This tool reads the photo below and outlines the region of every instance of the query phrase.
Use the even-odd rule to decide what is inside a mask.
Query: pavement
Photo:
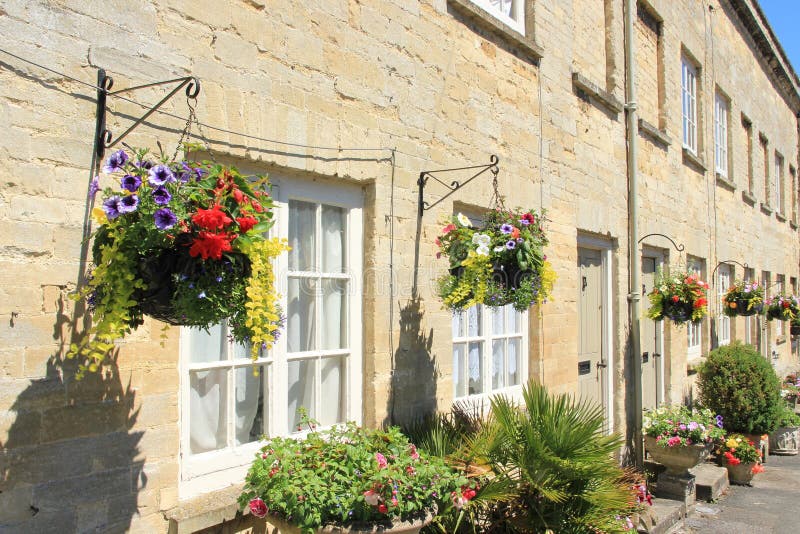
[[[800,534],[800,456],[780,456],[770,455],[764,465],[765,471],[755,476],[751,486],[740,486],[732,485],[717,501],[709,503],[698,501],[692,514],[682,523],[670,530],[670,534]]]

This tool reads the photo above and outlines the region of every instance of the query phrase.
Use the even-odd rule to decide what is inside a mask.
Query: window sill
[[[693,153],[685,147],[683,147],[683,161],[684,163],[694,167],[701,172],[704,173],[706,172],[707,168],[702,158]]]
[[[765,214],[769,216],[771,216],[773,212],[773,210],[768,204],[762,203],[761,202],[760,207],[761,211]]]
[[[516,30],[499,20],[490,13],[481,8],[469,0],[447,0],[447,5],[464,16],[472,20],[478,24],[484,29],[498,36],[505,41],[536,62],[543,57],[544,51],[533,39],[521,34]]]
[[[798,224],[795,222],[794,221],[790,221],[789,224],[791,229],[793,230],[797,230],[798,228]]]
[[[612,94],[606,91],[586,77],[577,72],[573,72],[572,76],[573,86],[579,96],[586,95],[595,101],[615,116],[622,112],[623,108],[623,104]]]
[[[717,172],[716,175],[716,180],[717,184],[721,185],[731,191],[736,191],[736,186],[734,182],[730,180],[726,177]]]
[[[776,345],[779,345],[785,343],[787,340],[787,336],[783,335],[776,337]]]
[[[750,192],[746,191],[742,191],[742,198],[745,202],[751,206],[755,206],[757,200]]]
[[[665,131],[661,130],[643,119],[640,118],[638,122],[639,131],[656,143],[666,148],[673,143]]]
[[[696,374],[700,365],[704,364],[704,358],[701,354],[700,356],[688,356],[686,367],[687,367],[687,376]]]
[[[211,492],[185,501],[179,502],[177,506],[164,512],[164,516],[169,522],[169,534],[189,534],[234,519],[240,511],[237,500],[243,489],[243,485],[239,484],[220,490]]]
[[[780,222],[786,222],[787,219],[786,219],[785,215],[779,212],[777,212],[775,213],[776,219]]]

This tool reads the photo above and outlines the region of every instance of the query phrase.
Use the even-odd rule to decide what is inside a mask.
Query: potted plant
[[[729,316],[751,316],[761,312],[764,304],[764,292],[763,288],[757,281],[749,282],[738,280],[728,289],[723,298],[723,312]]]
[[[800,317],[796,317],[790,321],[790,335],[795,336],[800,335]]]
[[[668,474],[675,476],[685,476],[688,470],[697,465],[702,458],[706,456],[713,441],[723,436],[722,418],[713,414],[710,410],[691,410],[684,406],[667,406],[644,412],[643,427],[646,449],[655,461],[665,466]]]
[[[767,319],[770,320],[792,321],[797,318],[798,313],[800,310],[800,304],[795,296],[785,296],[780,294],[766,299],[765,303]]]
[[[464,475],[448,466],[443,459],[434,456],[424,457],[395,426],[385,430],[369,430],[350,423],[322,432],[316,432],[316,425],[304,416],[304,421],[311,431],[305,439],[271,438],[258,453],[247,475],[243,492],[239,498],[240,507],[280,528],[282,532],[372,532],[377,524],[383,532],[417,532],[431,521],[438,507],[464,507],[476,494]]]
[[[777,428],[769,434],[769,448],[770,454],[781,455],[797,455],[800,444],[800,415],[796,414],[790,407],[784,406],[777,423]]]
[[[793,373],[786,376],[782,385],[781,386],[780,395],[785,400],[789,407],[793,409],[797,403],[798,394],[800,393],[800,382],[797,378],[797,373]]]
[[[722,459],[722,463],[727,468],[729,480],[732,484],[749,485],[755,475],[765,470],[761,464],[761,452],[753,442],[743,435],[737,434],[731,434],[724,440],[719,449],[718,453]]]
[[[678,325],[688,321],[699,322],[707,313],[707,294],[708,284],[701,280],[696,274],[689,272],[683,272],[672,275],[659,271],[656,277],[654,287],[648,295],[651,306],[648,311],[648,317],[657,321],[668,318]]]
[[[103,180],[115,185],[103,188],[101,206],[93,209],[92,216],[99,226],[93,235],[92,257],[94,266],[87,276],[88,282],[76,297],[85,297],[94,322],[81,342],[71,345],[68,356],[82,358],[79,377],[86,371],[96,371],[119,339],[142,324],[144,315],[148,315],[170,324],[208,327],[227,319],[235,341],[250,344],[255,358],[260,348],[271,346],[282,320],[275,293],[271,260],[287,247],[283,241],[265,238],[264,234],[272,225],[272,202],[266,177],[250,179],[243,176],[234,168],[208,162],[172,161],[163,156],[155,157],[145,149],[115,151],[105,163]],[[92,183],[90,193],[93,197],[101,188],[99,176]]]
[[[486,213],[482,224],[474,228],[469,218],[460,213],[447,224],[436,241],[441,251],[436,256],[446,255],[449,261],[449,273],[439,280],[439,295],[447,308],[462,309],[477,304],[496,306],[511,304],[518,310],[522,311],[534,304],[545,302],[552,289],[556,277],[543,251],[548,241],[542,226],[543,220],[532,210],[523,212],[495,209]]]

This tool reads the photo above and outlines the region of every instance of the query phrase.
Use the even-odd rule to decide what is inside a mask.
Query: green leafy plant
[[[355,522],[384,522],[394,519],[415,519],[449,506],[463,507],[475,494],[475,490],[464,476],[436,456],[425,457],[396,426],[385,430],[369,430],[351,423],[322,432],[316,432],[314,423],[303,417],[311,430],[305,439],[273,438],[259,451],[247,475],[244,489],[239,499],[239,506],[262,518],[270,514],[297,526],[306,534],[325,524],[345,524]]]
[[[654,287],[648,295],[650,306],[647,313],[649,318],[658,321],[668,317],[675,323],[680,324],[688,321],[697,322],[707,315],[707,296],[708,284],[701,280],[696,274],[689,272],[683,272],[675,274],[668,274],[660,270],[656,276]]]
[[[753,315],[762,311],[764,300],[764,289],[757,281],[749,282],[738,280],[730,286],[723,298],[723,312],[729,316],[735,316],[739,315],[744,316]]]
[[[800,415],[796,414],[794,410],[787,406],[782,406],[777,422],[776,426],[785,428],[792,427],[800,427]]]
[[[765,300],[767,320],[793,321],[797,317],[800,312],[800,305],[797,298],[794,296],[775,295]]]
[[[780,396],[780,381],[768,361],[750,346],[736,342],[711,351],[704,363],[698,367],[697,384],[699,391],[699,399],[702,405],[723,417],[725,430],[750,434],[762,434],[771,432],[776,426],[781,407],[784,403]]]
[[[555,274],[545,256],[543,249],[548,243],[543,227],[543,219],[532,210],[525,212],[516,212],[503,209],[495,209],[486,213],[484,223],[478,228],[473,227],[467,217],[459,213],[444,228],[441,236],[435,240],[441,251],[437,256],[444,255],[448,257],[450,273],[439,279],[439,295],[448,308],[459,310],[478,303],[490,306],[501,306],[512,303],[517,310],[524,310],[536,303],[544,302],[552,290],[555,279]]]
[[[761,461],[761,451],[755,446],[754,442],[739,434],[730,434],[721,444],[718,451],[724,464],[737,465],[741,463],[755,463]]]
[[[644,412],[643,420],[643,428],[645,435],[655,438],[657,444],[662,447],[682,447],[697,444],[707,444],[724,437],[723,422],[723,416],[715,415],[708,409],[692,410],[684,406],[667,406]]]

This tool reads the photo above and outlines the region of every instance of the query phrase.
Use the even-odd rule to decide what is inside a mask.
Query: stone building
[[[182,0],[98,2],[5,0],[0,6],[0,153],[0,318],[0,530],[15,532],[188,532],[216,525],[234,514],[236,489],[256,447],[253,435],[291,433],[301,404],[325,424],[351,419],[367,425],[401,422],[431,410],[448,410],[456,399],[481,404],[492,393],[517,394],[528,377],[540,380],[554,392],[578,392],[603,404],[609,429],[630,434],[632,383],[628,295],[642,292],[629,286],[629,255],[641,255],[644,286],[662,264],[693,268],[711,283],[710,316],[699,325],[679,328],[641,319],[644,406],[692,398],[692,370],[713,347],[736,340],[752,343],[781,371],[799,364],[787,325],[719,315],[719,295],[735,278],[757,279],[790,293],[798,292],[798,79],[755,0],[640,0],[634,18],[635,103],[625,95],[624,0],[334,0],[287,2]],[[255,379],[218,329],[206,335],[148,321],[124,342],[106,371],[77,383],[64,350],[86,326],[83,308],[68,298],[86,267],[87,190],[92,175],[97,69],[114,76],[115,90],[192,75],[202,83],[196,111],[214,156],[249,173],[269,173],[275,188],[279,234],[290,238],[302,257],[287,255],[279,262],[279,286],[288,316],[286,332]],[[500,158],[499,189],[510,205],[547,210],[550,245],[546,251],[559,277],[551,301],[524,314],[474,309],[454,318],[436,298],[435,280],[447,267],[434,256],[443,221],[459,211],[478,218],[492,198],[491,179],[476,179],[419,217],[417,179],[422,171],[485,164],[493,154]],[[187,104],[179,94],[135,129],[125,142],[173,150],[188,115]],[[108,128],[119,134],[167,91],[163,85],[109,97]],[[629,235],[627,111],[637,113],[638,236]],[[302,266],[324,264],[333,235],[339,263],[326,272]],[[424,190],[431,204],[448,191],[432,182]],[[337,279],[339,290],[299,291],[300,282],[323,287]]]

